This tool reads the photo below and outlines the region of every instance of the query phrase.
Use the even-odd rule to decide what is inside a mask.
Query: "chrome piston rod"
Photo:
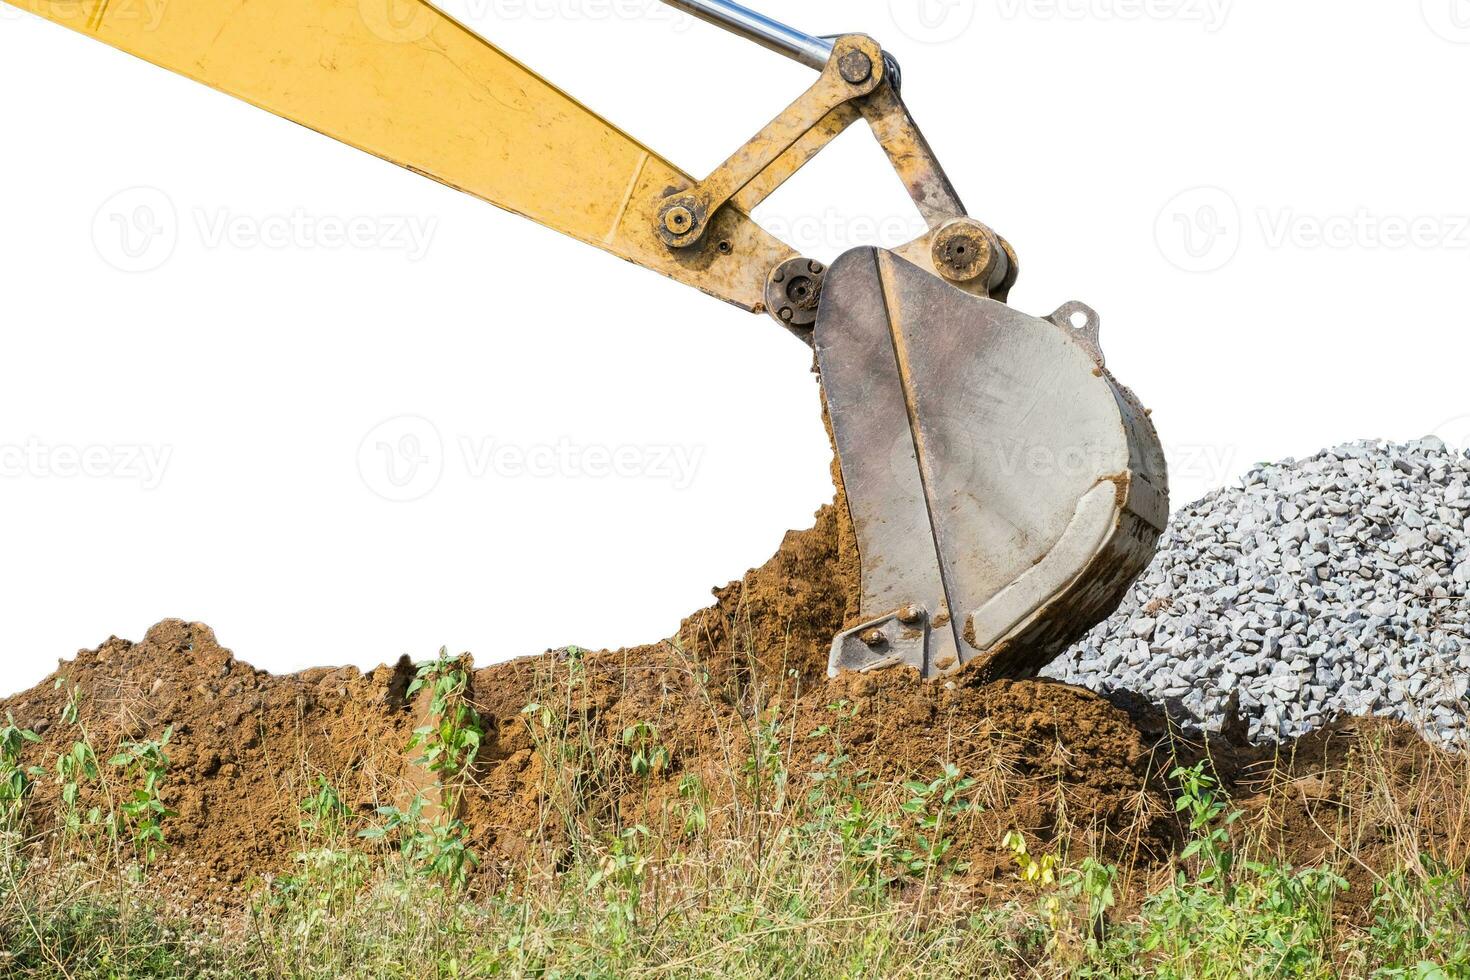
[[[826,67],[834,48],[833,40],[812,36],[728,0],[662,0],[668,5],[715,25],[819,71]]]

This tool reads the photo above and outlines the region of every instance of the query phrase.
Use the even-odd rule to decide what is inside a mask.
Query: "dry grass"
[[[757,695],[735,716],[715,711],[727,750],[710,786],[690,779],[653,819],[628,823],[606,801],[643,793],[660,765],[656,728],[598,737],[560,675],[550,674],[526,715],[541,764],[541,819],[527,861],[494,893],[467,888],[440,858],[455,842],[451,815],[428,808],[414,824],[364,840],[362,820],[331,805],[331,775],[297,759],[279,786],[310,789],[294,873],[259,885],[249,906],[232,919],[197,919],[157,898],[155,877],[127,827],[101,814],[69,832],[29,811],[24,785],[58,778],[54,759],[30,759],[23,736],[8,735],[16,751],[0,754],[0,824],[0,975],[11,977],[291,977],[907,976],[1470,977],[1470,758],[1427,747],[1391,727],[1365,723],[1327,766],[1299,758],[1210,760],[1207,745],[1192,777],[1155,773],[1176,788],[1183,851],[1165,863],[1150,859],[1143,842],[1167,802],[1146,791],[1127,803],[1133,825],[1112,836],[1111,861],[1093,846],[1102,834],[1078,819],[1062,783],[1050,797],[1052,837],[1028,840],[997,887],[981,889],[946,842],[973,831],[980,814],[1009,806],[1024,779],[1002,749],[969,773],[919,772],[877,785],[845,757],[836,721],[817,774],[795,771],[793,734]],[[1232,801],[1211,781],[1215,774],[1238,789]],[[93,746],[104,778],[110,747]],[[437,771],[439,785],[474,772]]]

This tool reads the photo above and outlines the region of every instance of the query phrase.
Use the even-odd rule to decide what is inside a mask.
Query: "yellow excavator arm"
[[[121,16],[109,16],[112,0],[10,0],[19,7],[324,134],[752,310],[761,309],[766,270],[794,253],[744,215],[732,215],[725,233],[742,256],[760,256],[759,262],[689,263],[673,261],[637,206],[669,187],[688,187],[693,181],[679,169],[429,3],[418,0],[193,0],[170,3],[156,20],[127,15],[127,5],[115,5]]]
[[[902,101],[898,63],[865,34],[812,38],[727,0],[665,1],[817,69],[811,88],[707,177],[694,179],[424,0],[177,0],[150,21],[109,0],[6,0],[23,9],[750,310],[768,314],[814,348],[862,566],[861,610],[832,643],[832,671],[907,666],[933,677],[971,662],[992,677],[1032,674],[1113,609],[1152,554],[1168,513],[1167,478],[1156,434],[1142,406],[1105,368],[1095,312],[1074,302],[1041,320],[1005,305],[1019,267],[1012,247],[968,213]],[[898,249],[853,249],[829,268],[774,239],[748,216],[759,203],[859,118],[866,121],[929,227],[926,234]]]

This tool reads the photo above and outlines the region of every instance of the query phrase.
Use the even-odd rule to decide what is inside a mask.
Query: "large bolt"
[[[916,626],[922,624],[926,618],[927,614],[923,607],[916,605],[909,605],[904,607],[897,613],[897,617],[900,622],[907,626]]]
[[[796,257],[784,262],[770,273],[765,292],[766,308],[784,325],[794,328],[812,327],[816,320],[826,268],[823,264],[806,258]]]
[[[992,234],[982,225],[969,219],[958,219],[945,226],[934,236],[932,253],[935,266],[943,276],[953,282],[966,283],[988,277],[995,268],[996,249],[992,243]]]
[[[859,637],[864,644],[871,648],[881,647],[887,643],[887,637],[881,629],[875,627],[865,631]]]
[[[843,55],[838,62],[839,71],[844,80],[853,85],[859,85],[865,83],[873,76],[873,64],[868,55],[859,50],[852,50]]]
[[[683,235],[691,229],[693,222],[693,215],[689,208],[683,205],[675,205],[666,211],[663,218],[664,226],[669,232],[678,235]]]

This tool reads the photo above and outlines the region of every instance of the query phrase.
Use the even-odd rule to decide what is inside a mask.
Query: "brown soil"
[[[809,531],[791,533],[770,563],[715,593],[716,604],[686,620],[675,639],[640,649],[595,653],[560,651],[476,670],[470,696],[488,731],[463,808],[488,884],[531,864],[552,868],[565,857],[568,823],[667,822],[683,779],[697,774],[709,790],[717,820],[754,820],[740,773],[764,726],[789,761],[789,795],[806,794],[808,778],[837,740],[883,793],[914,776],[931,779],[946,762],[977,778],[980,809],[953,833],[977,893],[1002,892],[1014,886],[1014,865],[998,844],[1009,829],[1022,829],[1045,846],[1091,846],[1147,877],[1168,872],[1180,835],[1163,772],[1203,752],[1148,709],[1123,710],[1087,691],[1048,682],[981,683],[973,676],[929,685],[904,672],[826,680],[826,647],[855,608],[856,569],[842,522],[829,506]],[[428,783],[404,747],[424,718],[426,697],[404,702],[412,666],[322,669],[275,677],[238,661],[204,625],[166,620],[136,643],[116,638],[61,665],[57,674],[85,692],[80,718],[102,747],[174,728],[168,802],[176,810],[160,872],[167,888],[192,909],[224,913],[237,907],[262,878],[285,871],[302,842],[300,802],[323,774],[366,819],[380,803],[401,803]],[[1426,849],[1458,850],[1464,842],[1411,805],[1445,784],[1426,778],[1444,758],[1402,728],[1367,722],[1344,724],[1273,752],[1215,739],[1208,748],[1238,802],[1297,862],[1318,859],[1351,835],[1372,854],[1371,828],[1383,795],[1344,776],[1366,752],[1390,758],[1391,787],[1418,817]],[[27,761],[42,763],[78,736],[58,718],[68,695],[49,681],[0,705],[45,738]],[[651,723],[669,752],[670,766],[644,782],[632,778],[619,734],[637,722]],[[548,706],[566,740],[561,761],[548,766],[532,738],[544,716],[523,711],[533,701]],[[37,789],[35,813],[43,820],[56,804],[55,786],[45,779]]]

